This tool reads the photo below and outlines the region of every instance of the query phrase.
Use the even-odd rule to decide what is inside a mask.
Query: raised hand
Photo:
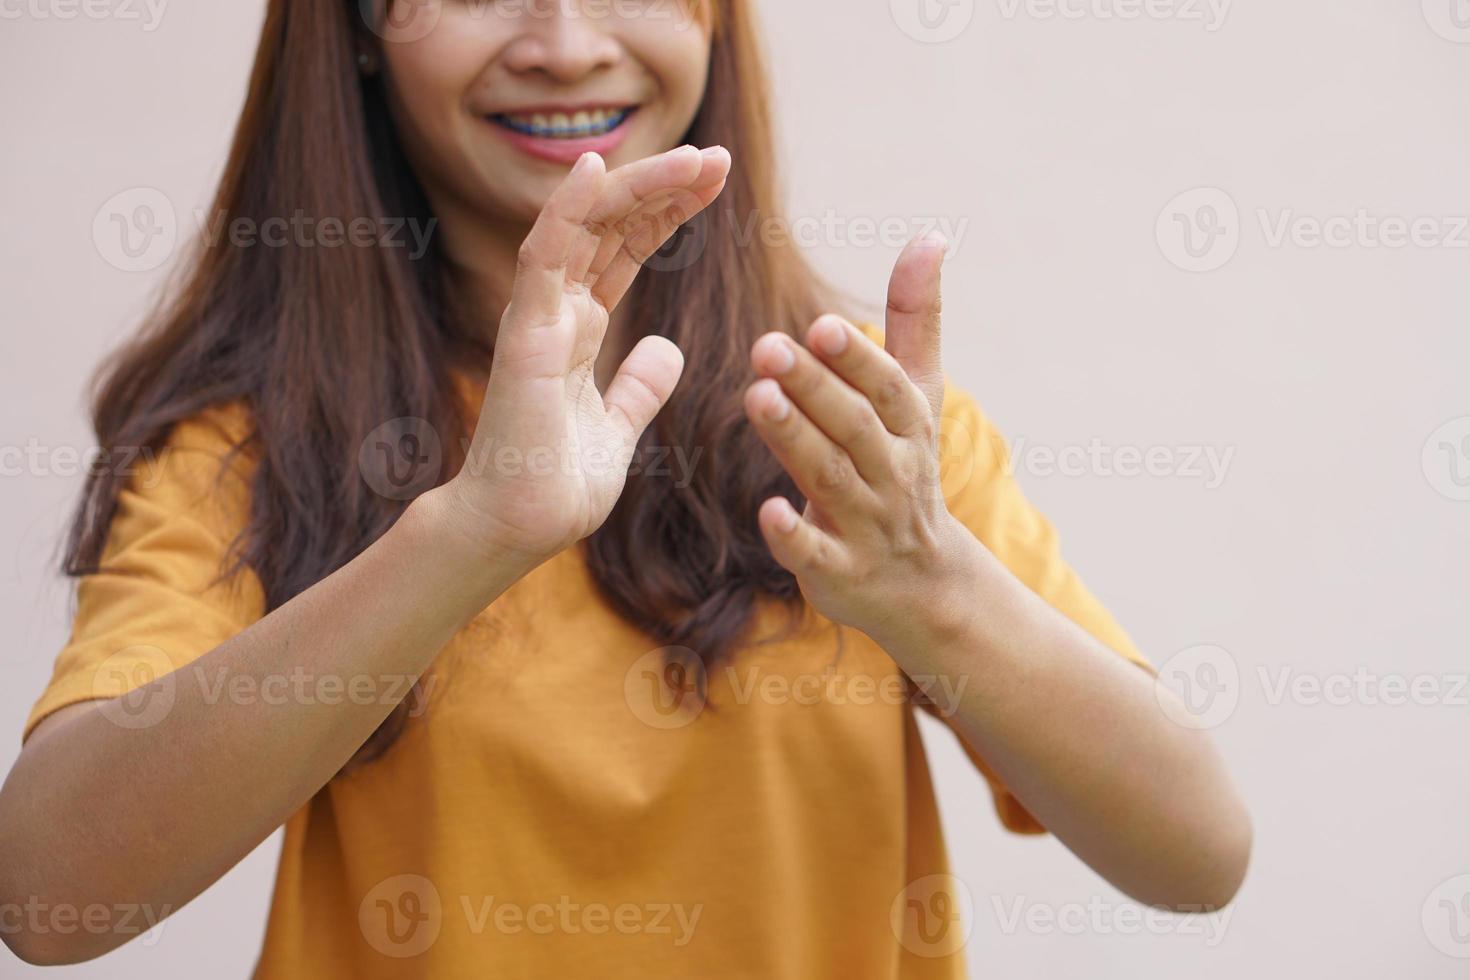
[[[911,242],[896,261],[888,292],[885,350],[840,316],[824,315],[811,326],[804,347],[780,332],[763,335],[752,349],[752,363],[761,378],[748,388],[744,405],[753,424],[809,501],[801,514],[783,497],[766,499],[759,511],[760,528],[775,558],[796,576],[806,599],[826,617],[878,636],[907,610],[921,607],[933,575],[942,569],[945,555],[967,530],[948,513],[940,483],[938,437],[944,389],[940,350],[940,269],[946,243],[936,235]]]
[[[713,201],[723,188],[732,161],[721,146],[700,150],[687,145],[607,172],[597,154],[584,155],[548,200],[520,250],[511,299],[501,319],[488,386],[465,467],[447,486],[487,548],[537,564],[591,533],[605,520],[621,493],[638,438],[670,396],[683,368],[682,354],[672,342],[656,336],[645,337],[631,350],[604,394],[598,390],[593,371],[613,311],[645,261],[681,225]]]

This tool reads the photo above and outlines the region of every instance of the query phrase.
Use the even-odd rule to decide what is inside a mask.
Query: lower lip
[[[573,164],[586,152],[595,152],[605,157],[615,151],[624,141],[631,123],[637,111],[629,114],[618,127],[604,134],[572,139],[556,139],[536,136],[515,131],[492,120],[487,120],[488,124],[501,134],[514,146],[533,158],[557,164]]]

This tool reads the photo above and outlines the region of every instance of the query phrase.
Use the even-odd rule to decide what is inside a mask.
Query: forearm
[[[515,580],[521,569],[482,567],[482,574],[466,575],[454,554],[454,531],[427,495],[361,556],[171,677],[174,701],[164,717],[147,727],[125,728],[95,707],[30,740],[0,794],[0,902],[40,900],[53,905],[146,904],[160,916],[190,900],[248,853],[327,782],[374,731],[453,634]],[[351,690],[352,678],[369,678],[373,697],[238,697],[231,690],[261,691],[266,678],[291,677],[293,673]],[[80,931],[68,937],[65,951],[45,950],[42,955],[79,959],[98,955],[130,937]]]
[[[1250,821],[1222,761],[1205,734],[1173,723],[1159,708],[1152,675],[1107,648],[1031,591],[970,535],[947,579],[953,583],[917,622],[924,624],[887,642],[891,655],[910,672],[969,677],[952,722],[1028,810],[1083,860],[1124,892],[1144,903],[1194,910],[1228,903],[1243,878],[1251,843]]]

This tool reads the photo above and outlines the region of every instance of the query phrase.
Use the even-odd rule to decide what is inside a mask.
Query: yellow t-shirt
[[[821,621],[784,641],[745,649],[709,675],[707,701],[655,650],[658,644],[616,616],[596,595],[579,551],[573,548],[519,581],[450,642],[423,679],[427,704],[383,757],[333,780],[289,820],[257,978],[699,977],[870,980],[963,977],[965,935],[913,707],[893,660],[862,634]],[[167,453],[122,494],[101,571],[80,581],[74,630],[25,729],[64,705],[119,692],[162,652],[177,670],[262,616],[262,589],[249,571],[212,586],[226,545],[246,518],[248,460],[238,456],[219,484],[221,461],[246,422],[241,409],[224,406],[176,428]],[[968,394],[950,385],[944,408],[943,484],[951,510],[1023,581],[1121,656],[1145,662],[1126,635],[1061,558],[1053,528],[1023,497],[1007,466],[1005,445]],[[1003,825],[1023,833],[1042,829],[970,751],[992,787]],[[776,607],[762,610],[758,635],[767,636],[786,620]]]

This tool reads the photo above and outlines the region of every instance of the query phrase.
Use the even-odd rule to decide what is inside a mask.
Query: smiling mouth
[[[602,108],[572,112],[499,113],[490,116],[491,121],[514,132],[538,138],[570,140],[601,136],[616,130],[636,111],[636,106]]]

